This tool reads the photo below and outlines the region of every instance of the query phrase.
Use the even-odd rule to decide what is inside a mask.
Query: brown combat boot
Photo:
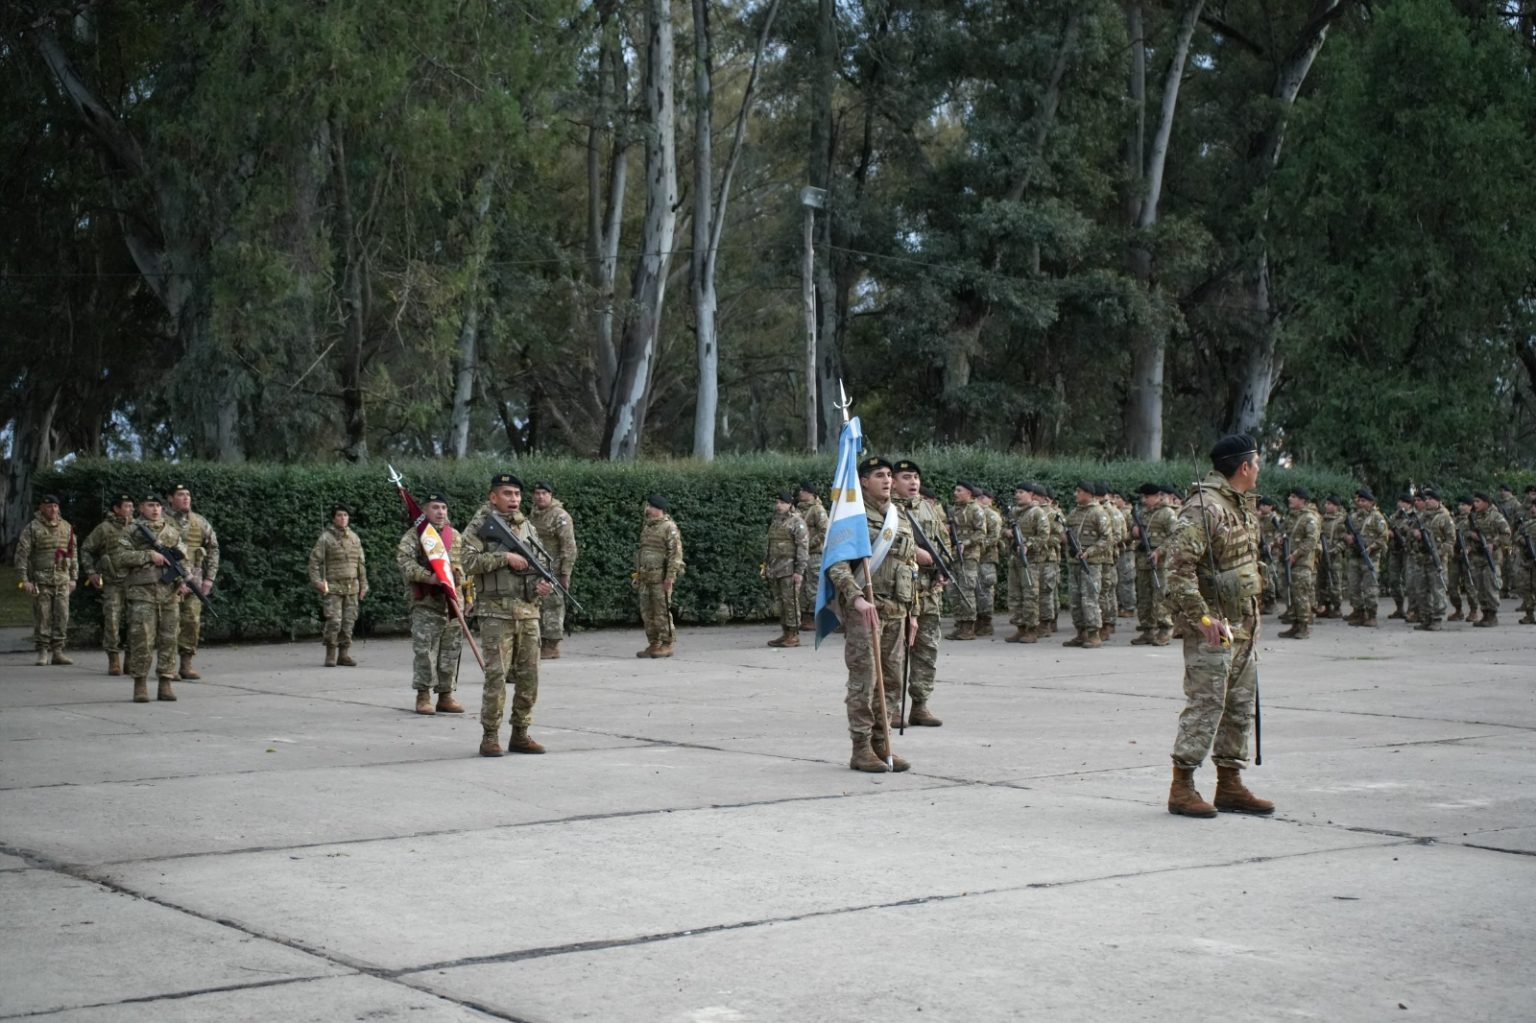
[[[65,654],[63,647],[56,647],[52,650],[51,661],[52,665],[72,665],[74,661]]]
[[[1438,619],[1428,618],[1414,626],[1415,631],[1442,631],[1442,627]]]
[[[899,756],[890,753],[888,736],[877,733],[871,737],[870,747],[875,757],[888,766],[889,770],[895,773],[900,773],[909,770],[911,766],[910,762]]]
[[[554,651],[554,644],[547,640],[541,640],[540,645],[540,652],[539,656],[541,660],[548,659],[558,656]]]
[[[345,645],[338,645],[336,661],[337,665],[352,667],[358,664],[350,655],[350,644]]]
[[[1102,647],[1104,640],[1102,629],[1098,631],[1090,630],[1084,633],[1084,639],[1082,645],[1083,649],[1094,649]]]
[[[1536,624],[1536,612],[1531,611],[1527,611],[1524,616],[1518,620],[1518,624]]]
[[[775,648],[796,647],[800,646],[798,634],[798,631],[786,628],[781,631],[781,635],[775,639],[768,641],[767,646]]]
[[[1308,625],[1302,624],[1294,624],[1291,628],[1281,632],[1278,634],[1280,638],[1293,639],[1305,639],[1310,638],[1310,629]]]
[[[849,764],[849,769],[869,773],[886,773],[889,769],[883,759],[876,756],[872,749],[870,740],[853,739],[852,754]]]
[[[1027,630],[1023,627],[1015,624],[1014,631],[1011,635],[1007,636],[1004,641],[1007,643],[1018,643],[1025,642],[1025,637],[1030,630]]]
[[[1369,613],[1358,623],[1360,627],[1371,628],[1378,628],[1379,624],[1376,616]]]
[[[1393,612],[1388,615],[1388,619],[1402,619],[1404,615],[1403,605],[1401,600],[1394,598],[1394,602],[1395,608]]]
[[[132,701],[138,703],[145,703],[149,702],[147,683],[145,678],[140,677],[133,680],[133,690]]]
[[[1085,643],[1088,633],[1084,630],[1079,629],[1073,638],[1062,642],[1063,647],[1083,647]]]
[[[1114,626],[1104,625],[1099,630],[1098,635],[1101,643],[1108,642],[1115,632]]]
[[[1152,641],[1153,645],[1161,647],[1169,645],[1171,637],[1171,629],[1159,629],[1153,634]]]
[[[549,642],[549,653],[546,659],[561,659],[561,654],[560,646],[563,639],[557,638]]]
[[[430,692],[426,689],[417,689],[415,695],[415,702],[414,713],[421,715],[434,715],[435,711],[432,705]]]
[[[640,659],[653,658],[657,655],[657,652],[660,648],[659,643],[651,642],[646,648],[640,651],[636,652],[635,656]]]
[[[35,666],[48,666],[51,662],[52,652],[48,647],[38,648],[36,655]]]
[[[813,614],[802,614],[799,625],[799,631],[815,631],[815,622]]]
[[[1137,646],[1154,645],[1154,641],[1151,630],[1139,630],[1137,636],[1130,641],[1130,645]]]
[[[503,757],[503,751],[498,740],[498,734],[494,732],[485,732],[478,750],[480,757]]]
[[[452,714],[464,714],[464,707],[455,698],[451,692],[439,692],[435,709],[437,713]]]
[[[1275,806],[1273,802],[1257,797],[1245,787],[1241,779],[1241,769],[1234,767],[1217,766],[1218,782],[1213,803],[1217,811],[1258,815],[1268,815],[1274,812]]]
[[[194,654],[181,654],[179,661],[179,674],[182,679],[191,680],[199,680],[202,676],[195,670],[194,663]]]
[[[335,645],[331,644],[325,644],[325,654],[324,667],[334,667],[337,663],[337,649]]]
[[[669,658],[673,656],[673,646],[670,644],[662,644],[657,647],[655,651],[651,656],[658,659],[665,658]]]
[[[985,615],[979,616],[975,624],[975,635],[978,637],[995,635],[991,615]]]
[[[536,755],[545,753],[546,749],[543,745],[532,739],[526,726],[514,726],[512,736],[507,747],[507,752],[514,753]]]
[[[929,712],[925,702],[914,702],[909,712],[908,721],[909,726],[917,726],[938,727],[942,725],[942,721]]]
[[[1454,612],[1446,618],[1446,622],[1459,622],[1464,620],[1462,609],[1459,604],[1454,605]]]
[[[1363,609],[1353,611],[1345,618],[1346,624],[1353,625],[1358,625],[1365,615]]]
[[[122,672],[122,663],[121,654],[117,652],[112,652],[108,654],[108,676],[121,676]]]
[[[1206,802],[1194,786],[1194,768],[1189,768],[1174,764],[1172,782],[1168,799],[1168,810],[1171,814],[1201,818],[1213,818],[1217,816],[1217,808],[1210,803]]]
[[[175,702],[177,698],[172,688],[172,678],[162,677],[158,681],[157,701]]]
[[[1482,619],[1482,612],[1478,609],[1473,609],[1465,620],[1469,623],[1474,625]]]
[[[1496,612],[1490,611],[1482,615],[1481,620],[1475,623],[1475,627],[1494,627],[1499,624]]]
[[[954,641],[967,641],[976,639],[976,623],[969,621],[957,622],[954,630],[946,635],[945,638]]]

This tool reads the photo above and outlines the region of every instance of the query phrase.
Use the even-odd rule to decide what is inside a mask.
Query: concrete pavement
[[[1180,703],[1178,648],[1129,648],[1126,630],[1097,652],[986,641],[944,644],[934,708],[946,725],[895,737],[915,769],[900,776],[847,771],[840,636],[821,649],[768,650],[773,626],[683,630],[674,660],[636,661],[639,632],[589,632],[566,641],[562,660],[544,663],[535,731],[550,755],[478,758],[478,674],[466,653],[462,718],[412,715],[407,640],[360,643],[358,669],[322,669],[318,644],[210,648],[198,659],[205,681],[177,683],[179,702],[135,705],[96,652],[77,653],[74,667],[34,668],[26,654],[0,656],[0,1018],[79,1021],[278,1020],[648,1020],[708,1023],[779,1020],[1507,1020],[1532,1017],[1529,966],[1536,940],[1536,627],[1518,625],[1507,601],[1499,628],[1417,633],[1393,621],[1371,631],[1321,621],[1310,642],[1279,641],[1271,618],[1261,645],[1266,762],[1246,779],[1280,806],[1274,819],[1183,820],[1166,814],[1168,752]]]

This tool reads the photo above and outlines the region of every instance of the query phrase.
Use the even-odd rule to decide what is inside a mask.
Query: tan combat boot
[[[483,757],[501,757],[503,752],[498,740],[498,734],[494,732],[484,732],[482,741],[479,747],[479,755]]]
[[[434,715],[435,711],[432,705],[430,693],[427,689],[419,689],[415,691],[415,700],[414,713],[421,715]]]
[[[138,703],[145,703],[149,702],[146,678],[141,677],[133,679],[133,692],[132,701]]]
[[[352,667],[358,664],[350,655],[350,644],[344,645],[338,645],[336,661],[337,665]]]
[[[1395,610],[1388,615],[1388,619],[1402,619],[1404,616],[1403,601],[1394,597]]]
[[[1098,635],[1101,643],[1109,641],[1115,631],[1114,625],[1103,625],[1099,631]]]
[[[35,666],[48,666],[51,662],[52,653],[50,649],[46,647],[38,648],[36,655]]]
[[[1214,799],[1215,809],[1224,812],[1241,813],[1257,815],[1268,815],[1274,812],[1275,807],[1274,802],[1258,798],[1246,788],[1241,779],[1241,769],[1234,767],[1226,767],[1217,765],[1218,783]]]
[[[800,620],[799,631],[815,631],[815,624],[814,615],[810,614],[803,614]]]
[[[1288,629],[1283,631],[1278,634],[1279,638],[1294,639],[1305,639],[1310,637],[1310,630],[1308,626],[1303,624],[1294,624]]]
[[[888,737],[877,733],[871,737],[870,747],[874,756],[892,772],[899,773],[909,770],[911,766],[910,762],[899,756],[890,754]]]
[[[775,648],[796,647],[800,646],[798,634],[798,631],[790,629],[783,629],[780,636],[773,640],[768,641],[767,646]]]
[[[1085,649],[1094,649],[1102,647],[1104,640],[1102,636],[1102,631],[1088,630],[1083,635],[1083,641],[1080,646]]]
[[[1085,630],[1079,629],[1073,638],[1065,641],[1061,644],[1065,647],[1084,647],[1088,633]]]
[[[853,743],[852,754],[849,764],[850,769],[868,773],[886,773],[889,769],[883,759],[876,756],[871,747],[871,741],[867,739],[854,739]]]
[[[1497,612],[1490,611],[1483,614],[1481,620],[1475,623],[1475,627],[1494,627],[1498,625]]]
[[[529,736],[527,726],[513,726],[512,736],[507,747],[508,752],[534,755],[546,753],[545,747]]]
[[[166,677],[159,677],[158,684],[157,700],[167,702],[175,702],[177,698],[172,688],[172,683],[173,679]]]
[[[195,669],[193,661],[195,654],[180,654],[179,674],[182,679],[191,680],[199,680],[202,676]]]
[[[51,662],[54,665],[72,665],[74,661],[66,655],[62,646],[59,646],[52,649]]]
[[[325,654],[324,667],[334,667],[337,663],[337,649],[335,645],[331,644],[325,644]]]
[[[108,676],[121,676],[122,672],[122,665],[121,654],[117,652],[110,652],[108,655],[109,662],[108,667]]]
[[[1024,627],[1014,622],[1014,629],[1013,633],[1005,638],[1005,643],[1018,643],[1023,642],[1023,638],[1027,631]]]
[[[936,717],[928,710],[925,702],[915,702],[909,711],[908,722],[910,726],[940,727],[943,721]]]
[[[994,629],[991,615],[980,615],[975,624],[975,636],[980,637],[994,635]]]
[[[1364,619],[1364,609],[1352,611],[1345,619],[1347,625],[1357,625]]]
[[[635,654],[636,658],[654,658],[660,648],[659,644],[652,642],[644,649]]]
[[[971,621],[957,622],[954,630],[946,635],[945,638],[954,641],[967,641],[976,639],[976,623]]]
[[[1137,646],[1153,645],[1154,643],[1151,630],[1139,630],[1137,636],[1130,641],[1130,645]]]
[[[464,714],[464,707],[455,698],[451,692],[442,692],[438,694],[436,713],[455,714]]]
[[[1442,627],[1438,619],[1431,618],[1427,618],[1413,627],[1417,631],[1442,631]]]
[[[1536,624],[1536,612],[1528,611],[1518,620],[1518,624]]]
[[[1203,818],[1213,818],[1217,816],[1217,808],[1210,803],[1206,802],[1194,786],[1194,769],[1173,764],[1173,777],[1168,800],[1168,810],[1171,814]]]
[[[1038,642],[1044,631],[1041,627],[1037,626],[1025,630],[1023,636],[1018,642],[1025,644],[1033,644]]]
[[[1378,618],[1373,614],[1367,613],[1365,617],[1359,622],[1360,627],[1371,628],[1379,628]]]
[[[671,644],[662,644],[657,646],[656,650],[651,656],[658,659],[665,658],[669,658],[673,656],[673,648]]]
[[[548,655],[543,659],[560,659],[561,655],[560,648],[561,639],[549,640],[549,650]],[[541,652],[541,657],[545,656]]]
[[[1446,622],[1459,622],[1464,620],[1464,617],[1461,605],[1458,603],[1453,603],[1454,612],[1446,618]]]
[[[1152,636],[1152,644],[1160,647],[1169,645],[1171,638],[1171,629],[1159,629]]]

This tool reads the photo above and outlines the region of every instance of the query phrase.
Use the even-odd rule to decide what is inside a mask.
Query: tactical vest
[[[1257,518],[1246,500],[1225,487],[1214,484],[1209,475],[1184,507],[1180,516],[1204,537],[1208,526],[1207,555],[1200,559],[1196,569],[1199,588],[1207,603],[1229,617],[1246,613],[1247,602],[1261,593],[1262,583],[1258,563],[1259,530]],[[1211,567],[1214,559],[1215,575]]]
[[[27,566],[28,579],[36,584],[49,586],[66,585],[70,582],[71,566],[76,553],[71,549],[72,539],[72,530],[69,524],[61,518],[50,525],[39,516],[34,517],[25,527],[31,535],[31,546]]]
[[[208,526],[206,519],[195,512],[190,512],[185,516],[172,516],[178,527],[192,567],[197,570],[201,569],[207,557],[205,543]]]
[[[150,585],[162,582],[166,572],[166,567],[155,565],[152,560],[146,559],[142,564],[129,568],[123,581],[127,587]],[[143,526],[160,545],[168,548],[176,546],[180,541],[180,533],[174,522],[167,518],[163,518],[157,523],[140,520]],[[135,551],[149,552],[152,548],[135,526],[127,530],[123,535],[120,544]]]

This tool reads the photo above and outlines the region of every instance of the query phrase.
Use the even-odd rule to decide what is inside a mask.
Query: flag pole
[[[410,495],[405,486],[404,477],[392,465],[388,465],[389,479],[396,487],[406,506],[406,513],[411,526],[420,537],[428,526],[425,516],[416,505],[414,498]],[[475,641],[464,617],[459,593],[456,586],[443,585],[446,600],[478,664],[483,672],[485,665],[483,656]],[[447,579],[451,582],[452,569],[450,560]],[[448,555],[446,543],[443,548],[443,554]]]

